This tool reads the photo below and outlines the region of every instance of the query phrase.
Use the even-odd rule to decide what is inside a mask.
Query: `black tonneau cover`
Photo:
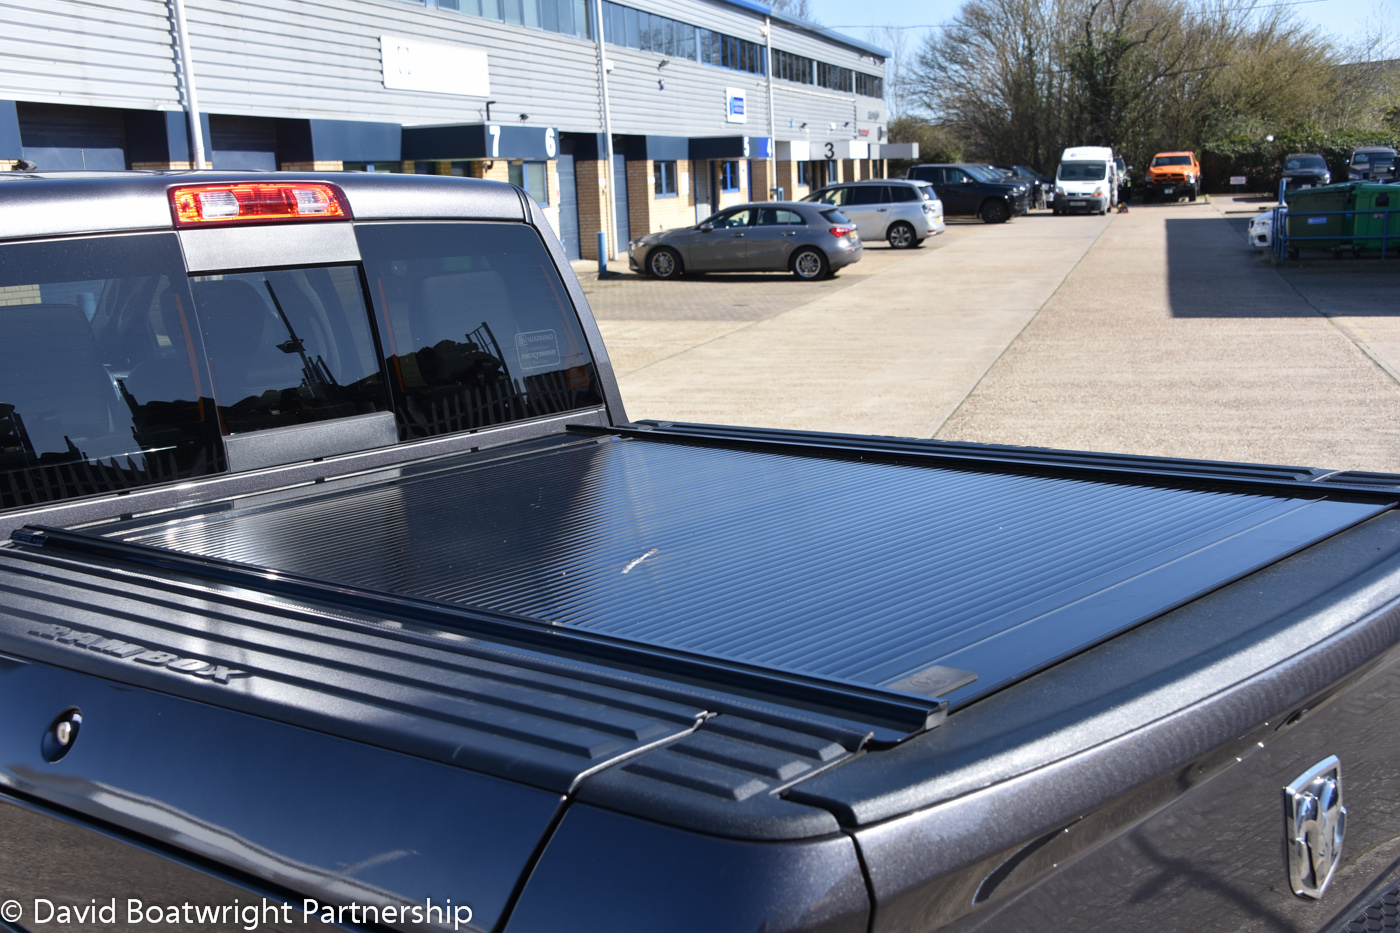
[[[207,507],[103,527],[109,538],[382,592],[510,614],[558,627],[841,683],[941,696],[963,704],[1382,511],[1388,497],[1283,483],[1174,482],[1166,479],[953,464],[935,457],[882,458],[721,443],[636,431],[445,459],[413,469],[368,475],[351,487],[239,500],[212,514]]]

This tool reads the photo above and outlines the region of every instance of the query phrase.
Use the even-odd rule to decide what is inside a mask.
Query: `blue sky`
[[[925,26],[949,21],[961,6],[961,0],[868,0],[862,3],[853,3],[849,0],[809,0],[817,22],[879,45],[883,44],[868,32],[870,28],[888,25],[910,27]],[[1400,0],[1283,0],[1303,21],[1315,25],[1345,44],[1358,38],[1366,21],[1395,23],[1400,20]],[[903,30],[908,37],[908,48],[912,51],[920,45],[928,29],[910,28]],[[1391,25],[1393,40],[1396,27]]]

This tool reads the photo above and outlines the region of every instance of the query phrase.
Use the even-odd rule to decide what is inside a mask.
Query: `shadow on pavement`
[[[1281,318],[1307,316],[1316,313],[1293,288],[1268,265],[1266,259],[1249,246],[1238,224],[1223,217],[1166,219],[1167,284],[1169,309],[1175,318]]]

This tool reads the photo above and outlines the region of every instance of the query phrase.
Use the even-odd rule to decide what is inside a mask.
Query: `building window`
[[[545,206],[549,204],[549,194],[547,180],[547,162],[524,162],[522,163],[511,163],[509,167],[509,179],[510,183],[522,188],[540,205]]]
[[[435,0],[438,8],[458,11],[467,14],[589,39],[593,38],[591,0]]]
[[[654,166],[654,193],[656,197],[673,197],[678,196],[677,174],[677,161],[655,161]]]
[[[720,169],[721,191],[726,192],[737,192],[741,189],[739,162],[734,160],[720,162]]]
[[[861,73],[855,73],[855,89],[857,94],[871,98],[884,99],[883,78]]]
[[[811,162],[804,161],[797,163],[797,185],[811,187],[812,169]]]
[[[791,53],[778,50],[773,50],[773,67],[774,77],[799,83],[811,85],[815,82],[814,70],[815,60]]]
[[[604,0],[603,13],[604,38],[608,43],[677,58],[758,74],[765,74],[763,48],[760,44],[704,29],[663,16]],[[540,0],[541,3],[565,3],[569,0]],[[541,16],[547,23],[548,15]],[[476,0],[484,3],[492,0]]]
[[[818,86],[828,89],[849,92],[853,91],[853,70],[824,63],[818,62],[816,68]]]

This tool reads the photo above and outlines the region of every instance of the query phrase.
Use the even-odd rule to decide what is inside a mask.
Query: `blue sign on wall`
[[[726,88],[727,112],[727,122],[734,123],[747,123],[746,108],[746,92],[743,88]]]

